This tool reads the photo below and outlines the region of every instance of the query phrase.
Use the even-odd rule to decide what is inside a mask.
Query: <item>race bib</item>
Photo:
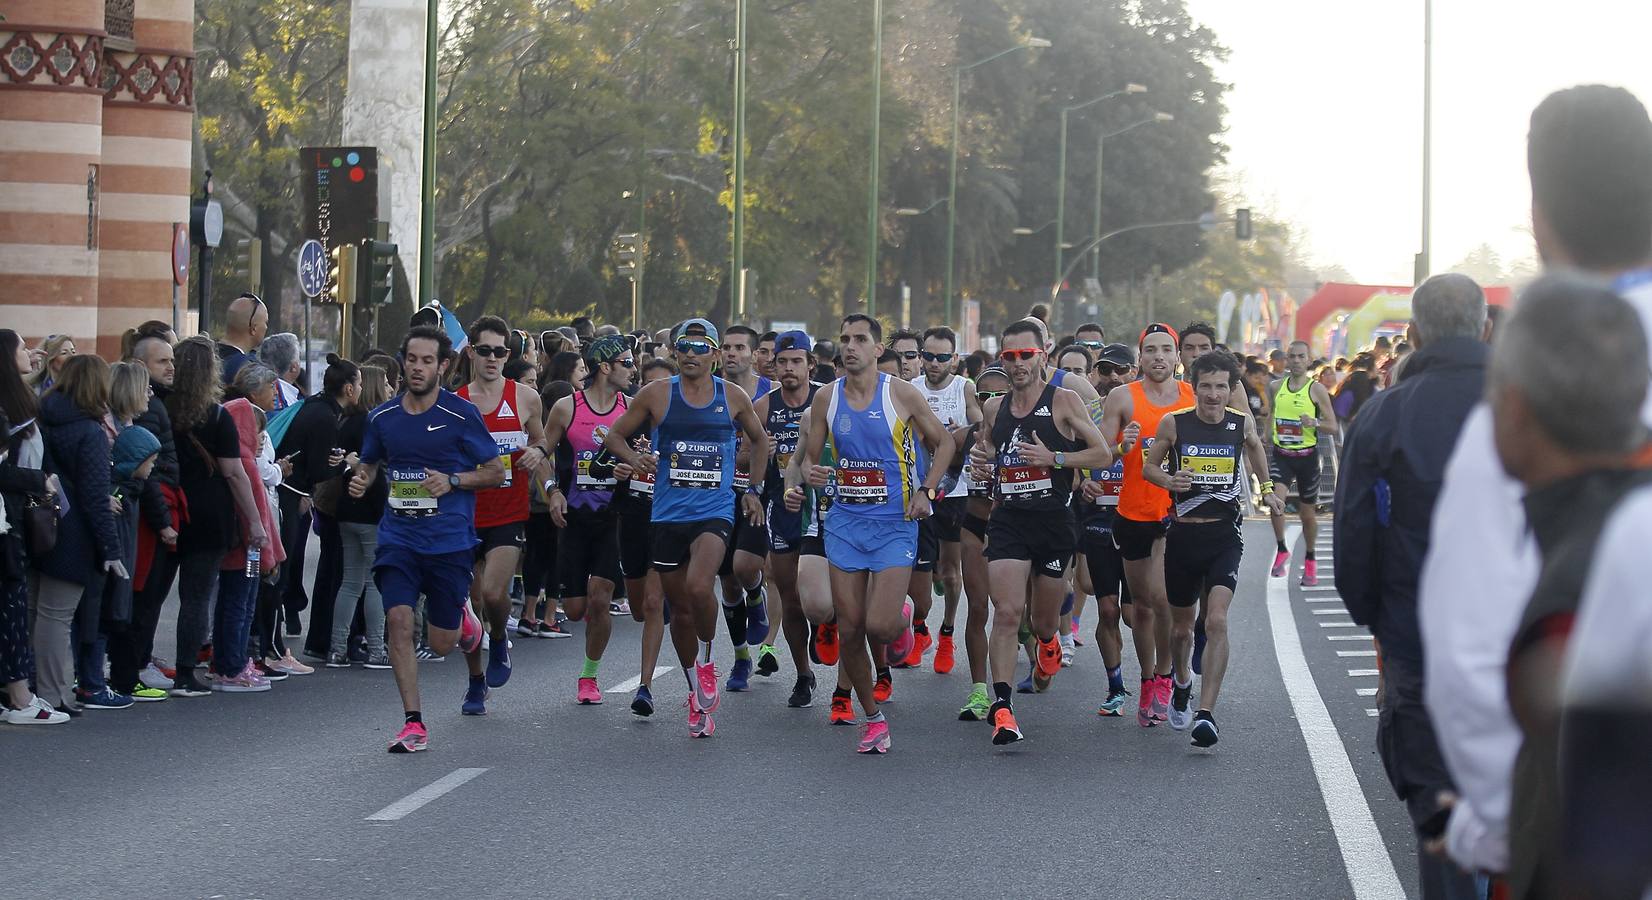
[[[1183,444],[1181,458],[1181,469],[1192,472],[1193,487],[1211,490],[1222,490],[1232,485],[1237,468],[1237,448],[1231,445],[1217,445]]]
[[[877,461],[859,461],[840,459],[836,471],[836,502],[848,505],[870,505],[884,503],[889,499],[889,492],[882,464]]]
[[[1049,467],[1020,464],[1000,464],[998,471],[999,495],[1006,500],[1024,499],[1049,496],[1053,489],[1052,471]],[[1011,457],[1018,462],[1020,457]]]
[[[733,478],[733,484],[736,491],[745,491],[749,489],[750,481],[750,475],[748,470],[743,470],[736,466]]]
[[[434,516],[438,511],[438,501],[422,486],[427,473],[421,469],[400,470],[392,468],[389,472],[390,489],[387,503],[391,513],[399,516],[412,517]]]
[[[1155,437],[1146,437],[1141,439],[1142,447],[1142,457],[1144,469],[1148,464],[1148,454],[1155,441]],[[1170,459],[1166,458],[1161,464],[1161,470],[1168,472]]]
[[[1103,492],[1095,501],[1097,505],[1107,507],[1116,507],[1119,503],[1123,485],[1123,462],[1122,458],[1115,461],[1112,466],[1106,469],[1093,470],[1094,477],[1102,486]]]
[[[655,473],[644,474],[637,470],[633,475],[630,481],[630,490],[632,494],[642,497],[652,498],[655,488]]]
[[[723,456],[722,445],[679,441],[672,446],[667,458],[667,481],[673,487],[696,489],[715,489],[721,487]]]
[[[1276,420],[1276,435],[1279,443],[1283,445],[1299,445],[1305,443],[1305,436],[1304,429],[1300,421],[1292,421]]]
[[[585,490],[610,490],[618,483],[612,474],[612,469],[608,469],[608,475],[604,477],[593,474],[595,461],[599,451],[593,450],[585,450],[579,452],[576,457],[575,485]]]

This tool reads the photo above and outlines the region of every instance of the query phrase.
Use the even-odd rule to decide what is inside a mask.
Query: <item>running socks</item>
[[[708,641],[699,641],[699,647],[698,662],[703,664],[712,662],[712,643]]]
[[[952,636],[954,633],[954,626],[948,625],[942,625],[938,633],[942,636]]]
[[[929,631],[925,622],[918,620],[913,623],[913,629],[915,634],[929,636]],[[947,633],[943,626],[943,634]]]
[[[833,695],[834,699],[840,698],[845,699],[851,699],[851,690],[847,688],[834,688]]]
[[[1277,552],[1284,554],[1289,552],[1285,542],[1282,538],[1277,541]]]
[[[995,701],[1003,704],[1007,706],[1010,705],[1013,694],[1012,686],[1006,682],[994,682],[992,686]]]
[[[738,652],[744,652],[747,629],[747,617],[745,605],[739,597],[735,597],[731,604],[729,598],[725,596],[722,603],[722,608],[729,635],[729,639]]]
[[[1305,560],[1316,560],[1315,551],[1311,546],[1305,550]]]
[[[880,708],[879,712],[867,718],[866,720],[867,724],[886,721],[883,713]]]
[[[409,724],[417,723],[422,724],[422,715],[420,711],[414,710],[410,711],[405,711],[405,722]]]
[[[1124,691],[1124,686],[1122,675],[1122,663],[1120,666],[1108,667],[1107,672],[1108,682],[1110,691]]]
[[[757,581],[755,585],[744,587],[745,595],[745,605],[749,607],[761,606],[764,602],[762,591],[765,583],[763,571],[759,570]]]
[[[594,678],[598,673],[598,669],[600,664],[600,660],[594,660],[587,656],[584,660],[580,675],[581,678]]]

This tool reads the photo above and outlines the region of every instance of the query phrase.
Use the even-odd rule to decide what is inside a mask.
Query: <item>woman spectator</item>
[[[111,437],[104,420],[109,411],[109,367],[99,356],[74,356],[59,368],[56,379],[41,401],[39,422],[44,432],[46,453],[62,482],[70,509],[59,521],[56,545],[37,562],[41,575],[31,620],[37,668],[37,688],[46,701],[74,716],[80,708],[117,709],[132,705],[132,697],[109,690],[103,676],[103,643],[98,635],[105,578],[128,578],[115,518],[119,501],[112,496],[110,475]],[[79,662],[79,686],[70,697],[75,662]],[[71,630],[78,631],[78,642],[71,644]]]
[[[330,668],[349,668],[349,636],[357,605],[361,606],[367,638],[366,668],[373,669],[390,668],[384,637],[385,612],[371,570],[376,551],[378,522],[383,517],[388,494],[388,482],[381,468],[374,483],[361,498],[352,498],[347,491],[341,493],[336,508],[343,574],[333,610],[331,635],[326,665]],[[358,390],[347,405],[347,414],[338,432],[338,445],[345,451],[346,481],[350,470],[357,468],[368,414],[392,397],[384,371],[376,366],[361,367],[356,382]]]
[[[13,724],[62,724],[70,717],[30,691],[29,680],[34,668],[29,624],[29,574],[22,512],[33,497],[52,498],[61,491],[56,475],[45,475],[39,467],[41,440],[35,421],[38,400],[23,379],[29,368],[29,350],[14,330],[0,328],[0,439],[0,504],[5,508],[0,518],[0,684],[4,685],[7,708],[0,716],[0,720]],[[23,447],[32,448],[33,465],[24,465]]]
[[[539,380],[541,384],[548,384],[558,381],[567,382],[578,387],[584,387],[587,374],[586,363],[580,354],[570,351],[562,351],[555,355],[548,366],[544,377]]]
[[[176,661],[173,697],[201,697],[210,692],[194,677],[194,667],[206,638],[208,611],[217,594],[220,564],[229,550],[239,522],[246,523],[246,541],[261,550],[268,541],[257,506],[251,477],[241,463],[240,436],[235,422],[218,401],[222,395],[217,349],[210,338],[197,336],[176,345],[174,388],[166,399],[178,453],[180,486],[184,499],[183,522],[178,534],[180,608],[177,622]]]
[[[139,342],[146,338],[152,337],[165,341],[169,346],[177,342],[176,334],[168,324],[159,320],[149,320],[123,333],[121,341],[120,357],[122,361],[131,361],[136,358],[135,351]]]
[[[37,395],[43,395],[56,381],[65,362],[77,354],[73,339],[67,335],[49,335],[42,344],[41,351],[42,360],[38,368],[34,370],[31,381]]]
[[[110,366],[110,383],[109,416],[117,433],[132,426],[147,410],[150,394],[150,383],[148,369],[137,362],[117,362]]]
[[[312,519],[319,544],[314,582],[310,594],[310,615],[304,650],[309,657],[325,661],[333,628],[332,613],[342,578],[342,544],[336,517],[336,499],[341,490],[343,453],[337,453],[339,427],[359,389],[359,367],[350,361],[329,353],[321,391],[304,403],[283,439],[277,452],[293,460],[293,474],[283,493],[283,506]],[[290,599],[300,590],[303,573],[303,553],[294,549],[293,560],[282,576],[285,585],[281,593]],[[288,524],[284,533],[303,540],[303,532]],[[303,499],[302,505],[294,503],[294,497]]]
[[[537,394],[538,390],[538,370],[525,359],[514,359],[507,362],[502,369],[502,373],[505,378],[526,386]]]
[[[268,408],[274,405],[276,393],[276,373],[260,363],[248,361],[237,370],[233,388],[239,396],[223,404],[224,411],[234,424],[238,445],[238,464],[249,483],[257,480],[260,486],[252,491],[255,513],[231,524],[234,539],[220,560],[213,632],[212,686],[215,691],[234,693],[269,691],[271,682],[257,667],[248,649],[260,581],[278,569],[285,556],[278,535],[272,505],[260,473],[259,458],[268,442],[264,433]],[[270,538],[255,550],[250,536],[254,527]],[[271,458],[266,467],[274,468]]]
[[[1371,352],[1361,352],[1353,359],[1348,377],[1344,379],[1333,395],[1333,409],[1341,424],[1345,425],[1353,419],[1363,405],[1377,391],[1376,358]]]
[[[393,357],[387,354],[375,354],[366,358],[361,365],[377,367],[382,370],[391,396],[396,396],[400,393],[401,370],[399,362]]]

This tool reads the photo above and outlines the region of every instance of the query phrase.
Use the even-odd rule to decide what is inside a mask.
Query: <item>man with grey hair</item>
[[[299,356],[299,343],[296,334],[284,332],[267,336],[257,347],[257,360],[277,374],[277,391],[274,412],[284,409],[302,397],[302,391],[296,386],[302,371]]]
[[[1504,470],[1525,488],[1524,507],[1542,561],[1539,573],[1507,654],[1508,700],[1523,737],[1514,765],[1511,789],[1508,883],[1512,898],[1569,896],[1614,853],[1582,842],[1620,844],[1619,867],[1627,854],[1643,855],[1644,843],[1633,840],[1633,832],[1568,834],[1562,826],[1564,809],[1587,801],[1562,794],[1560,778],[1562,667],[1586,585],[1603,568],[1644,573],[1644,530],[1629,553],[1603,554],[1601,535],[1623,501],[1652,485],[1652,469],[1636,465],[1637,452],[1646,444],[1647,430],[1638,413],[1647,398],[1649,376],[1647,340],[1634,309],[1603,282],[1578,275],[1550,275],[1529,286],[1493,353],[1488,392],[1497,455]],[[1596,688],[1614,686],[1634,664],[1628,660]],[[1598,366],[1578,366],[1574,360],[1585,351]],[[1643,580],[1637,577],[1630,594],[1644,600]],[[1599,753],[1613,748],[1583,746],[1572,752]],[[1621,806],[1610,797],[1595,797],[1601,807]],[[1574,851],[1582,849],[1592,862],[1581,866]],[[1598,820],[1600,811],[1569,810]],[[1576,896],[1619,896],[1583,891]],[[1614,706],[1634,694],[1624,690]]]
[[[1393,789],[1406,805],[1418,837],[1420,894],[1426,900],[1474,897],[1474,880],[1448,861],[1420,849],[1443,826],[1447,813],[1438,798],[1454,789],[1424,704],[1423,649],[1417,614],[1418,575],[1430,542],[1432,513],[1442,477],[1466,416],[1483,397],[1489,349],[1482,339],[1486,334],[1486,301],[1481,287],[1465,275],[1447,274],[1431,278],[1413,292],[1413,329],[1416,346],[1394,386],[1369,400],[1349,427],[1336,489],[1333,537],[1337,587],[1354,621],[1370,628],[1380,648],[1383,678],[1379,699],[1378,748]]]

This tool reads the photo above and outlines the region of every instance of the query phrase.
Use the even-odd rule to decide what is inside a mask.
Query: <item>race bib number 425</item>
[[[1182,446],[1181,468],[1192,473],[1192,480],[1195,488],[1220,489],[1230,486],[1233,482],[1237,467],[1236,448],[1232,446],[1188,444]]]

